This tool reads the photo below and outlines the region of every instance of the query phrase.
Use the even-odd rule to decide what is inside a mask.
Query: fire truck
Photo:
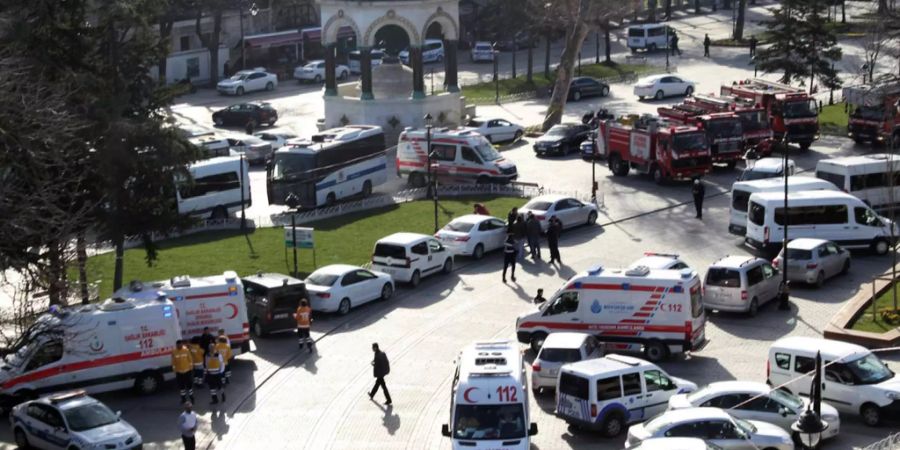
[[[732,112],[720,112],[708,113],[706,109],[692,102],[687,102],[669,107],[659,107],[658,111],[661,117],[679,125],[695,125],[706,133],[708,143],[711,151],[712,163],[723,163],[733,169],[737,162],[743,158],[743,135],[741,119]]]
[[[867,140],[874,143],[883,141],[893,136],[895,142],[900,141],[900,110],[898,110],[898,101],[900,101],[900,82],[878,85],[868,85],[845,87],[843,91],[843,97],[846,102],[853,107],[849,117],[848,134],[857,144]]]
[[[764,156],[771,154],[771,142],[773,134],[766,110],[762,105],[754,104],[752,100],[734,96],[720,96],[695,94],[694,96],[686,99],[684,103],[689,103],[701,108],[710,113],[731,111],[741,119],[745,149],[753,148]]]
[[[730,85],[725,85],[721,87],[720,95],[746,99],[765,108],[770,118],[774,138],[779,141],[787,136],[787,143],[796,143],[804,150],[808,149],[814,141],[818,139],[818,109],[815,100],[803,91],[797,88],[785,84],[759,79],[749,79],[734,82]]]
[[[705,132],[694,126],[680,126],[672,124],[650,115],[644,115],[636,120],[633,125],[610,121],[600,122],[595,143],[598,153],[606,155],[611,172],[617,176],[626,176],[631,168],[641,173],[650,174],[658,184],[670,179],[688,179],[708,174],[711,169],[711,160],[710,151]]]

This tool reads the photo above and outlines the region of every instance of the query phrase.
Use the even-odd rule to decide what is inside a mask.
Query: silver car
[[[715,262],[708,268],[704,285],[704,305],[706,309],[733,312],[744,312],[751,316],[755,316],[760,306],[774,299],[778,296],[781,279],[776,276],[779,272],[767,261],[761,258],[742,256],[727,256]]]
[[[811,238],[798,238],[789,242],[787,246],[787,272],[789,280],[807,283],[821,287],[826,279],[849,271],[850,265],[850,252],[836,244],[827,240]],[[784,248],[773,261],[775,267],[784,268]]]
[[[634,445],[644,440],[657,437],[692,437],[699,438],[728,450],[752,450],[761,449],[794,450],[794,444],[789,433],[774,424],[758,421],[747,421],[735,418],[720,408],[691,408],[688,409],[668,411],[657,416],[648,422],[632,425],[628,431],[627,445]]]
[[[532,366],[532,390],[537,395],[542,388],[555,389],[559,370],[564,364],[603,357],[603,347],[594,336],[585,333],[567,332],[558,332],[548,335]]]
[[[584,224],[589,225],[595,224],[598,216],[598,209],[595,203],[583,202],[574,198],[558,195],[543,195],[532,199],[517,211],[520,216],[527,217],[528,212],[533,213],[541,226],[542,232],[546,232],[549,226],[549,219],[555,215],[561,223],[563,229],[565,229]]]

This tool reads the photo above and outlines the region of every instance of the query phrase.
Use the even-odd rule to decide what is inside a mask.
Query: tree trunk
[[[650,23],[656,22],[657,2],[657,0],[648,0],[648,22],[652,22]]]
[[[743,40],[743,34],[744,30],[747,0],[739,0],[738,4],[738,8],[734,33],[733,39],[736,41],[740,41]]]
[[[701,9],[700,0],[694,0],[695,14],[699,14],[701,13]]]
[[[201,27],[202,10],[198,8],[195,26],[195,31],[204,46],[210,52],[210,87],[215,88],[218,81],[219,73],[218,51],[220,43],[220,36],[222,25],[222,17],[223,13],[221,9],[212,12],[213,18],[213,29],[208,38],[205,38],[202,32]]]
[[[546,115],[542,125],[542,130],[546,131],[554,125],[559,124],[561,121],[576,63],[576,59],[580,53],[580,49],[589,31],[587,24],[579,19],[572,29],[567,31],[565,38],[565,46],[558,65],[555,84]]]
[[[612,63],[611,58],[611,32],[609,23],[607,20],[605,30],[605,59],[606,63],[610,64]],[[671,4],[671,0],[667,0],[670,2]]]
[[[53,241],[48,244],[48,257],[47,288],[49,305],[62,305],[63,294],[62,279],[62,274],[65,270],[63,266],[63,259],[60,250],[60,243],[57,241]]]
[[[887,0],[878,0],[878,4],[877,13],[880,15],[887,13],[888,7]]]
[[[672,1],[674,0],[665,0],[665,20],[668,21],[671,19],[672,9]]]
[[[76,245],[77,261],[79,280],[79,289],[82,304],[88,304],[90,301],[86,266],[87,258],[85,237],[83,232],[80,232],[76,238]]]
[[[517,77],[516,64],[517,52],[518,48],[516,43],[514,41],[513,44],[512,59],[511,64],[512,62],[511,69],[511,78],[514,79]],[[515,40],[515,37],[513,37],[513,40]]]
[[[546,79],[550,79],[550,66],[551,44],[551,34],[548,30],[545,40],[546,44],[545,51],[544,76]]]
[[[113,290],[116,291],[122,287],[123,283],[123,270],[124,246],[124,236],[120,234],[114,238],[115,254],[114,276],[113,283]]]
[[[527,66],[526,77],[528,84],[533,83],[533,51],[534,45],[530,41],[527,51]]]
[[[841,23],[846,23],[846,15],[845,6],[846,0],[842,0],[841,3],[841,17],[842,15]]]
[[[166,13],[160,18],[159,27],[159,31],[160,45],[164,46],[165,52],[160,57],[157,64],[158,74],[159,84],[166,85],[167,61],[168,55],[171,51],[170,39],[173,26],[173,22],[170,17],[170,14]]]

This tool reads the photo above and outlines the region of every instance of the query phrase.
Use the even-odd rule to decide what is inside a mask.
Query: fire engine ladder
[[[761,93],[780,94],[786,94],[802,92],[804,91],[786,84],[755,78],[748,81],[750,82],[745,82],[742,86],[747,89],[762,91]]]
[[[716,112],[728,111],[731,105],[730,101],[723,98],[713,96],[698,94],[693,95],[693,104],[708,111],[718,111]]]

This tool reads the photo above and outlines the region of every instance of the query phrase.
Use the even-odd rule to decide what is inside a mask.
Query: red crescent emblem
[[[238,309],[236,305],[231,303],[227,303],[226,306],[231,308],[232,312],[231,316],[227,317],[227,319],[234,319],[238,314]]]
[[[477,403],[477,401],[475,401],[469,398],[470,393],[478,389],[474,387],[469,387],[471,388],[467,388],[464,392],[464,398],[467,403]]]

